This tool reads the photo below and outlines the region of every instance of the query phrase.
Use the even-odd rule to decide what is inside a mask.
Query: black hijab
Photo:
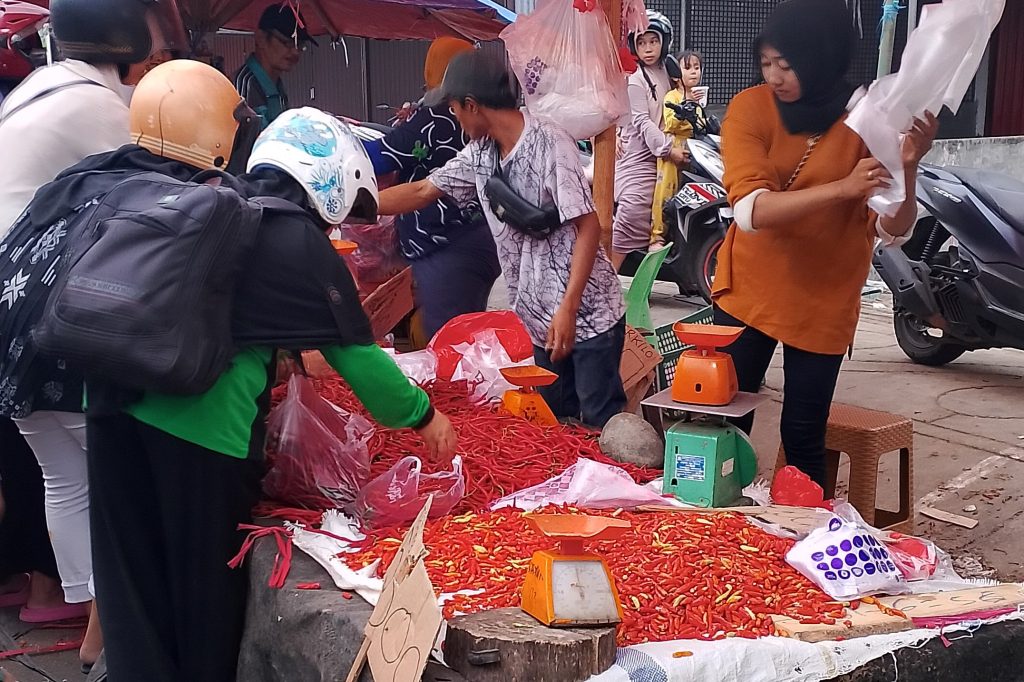
[[[775,100],[784,125],[791,134],[820,134],[826,131],[841,118],[855,88],[845,79],[851,60],[855,43],[852,17],[844,0],[787,0],[776,7],[767,20],[755,45],[757,53],[766,45],[775,48],[792,67],[800,81],[802,95],[800,100],[790,103]]]

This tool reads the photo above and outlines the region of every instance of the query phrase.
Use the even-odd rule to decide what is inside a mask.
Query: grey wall
[[[941,140],[936,142],[934,148],[924,160],[928,163],[946,166],[958,166],[991,170],[1004,173],[1024,182],[1024,137],[1002,137],[1000,138],[977,138]]]

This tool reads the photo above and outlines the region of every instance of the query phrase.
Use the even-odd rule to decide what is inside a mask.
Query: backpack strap
[[[80,85],[93,85],[103,87],[100,83],[86,79],[79,79],[50,87],[39,92],[20,104],[14,107],[0,118],[0,123],[2,123],[18,112],[32,104],[63,90]]]
[[[281,197],[269,196],[259,196],[251,198],[250,202],[255,204],[263,209],[278,213],[293,214],[305,216],[309,217],[309,212],[300,206]]]

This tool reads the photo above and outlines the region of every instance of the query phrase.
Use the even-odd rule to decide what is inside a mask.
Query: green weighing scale
[[[665,448],[663,492],[672,494],[685,503],[704,508],[737,506],[742,496],[742,489],[753,482],[757,471],[757,458],[752,444],[746,434],[728,423],[726,419],[743,417],[769,400],[767,396],[738,392],[728,405],[714,406],[678,402],[672,399],[672,389],[669,388],[641,402],[646,417],[665,433]],[[665,416],[675,421],[666,429]]]

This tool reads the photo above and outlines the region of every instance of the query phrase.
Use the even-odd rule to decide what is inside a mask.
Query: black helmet
[[[175,0],[50,0],[50,22],[63,56],[93,63],[135,64],[143,61],[157,50],[167,50],[180,56],[187,52],[187,38]]]
[[[648,27],[643,33],[647,33],[652,32],[657,33],[661,37],[662,47],[660,58],[663,61],[671,52],[674,39],[674,32],[671,23],[667,17],[660,12],[648,9],[647,11]],[[628,46],[631,53],[635,56],[637,55],[636,46],[636,33],[630,33],[628,37]]]

